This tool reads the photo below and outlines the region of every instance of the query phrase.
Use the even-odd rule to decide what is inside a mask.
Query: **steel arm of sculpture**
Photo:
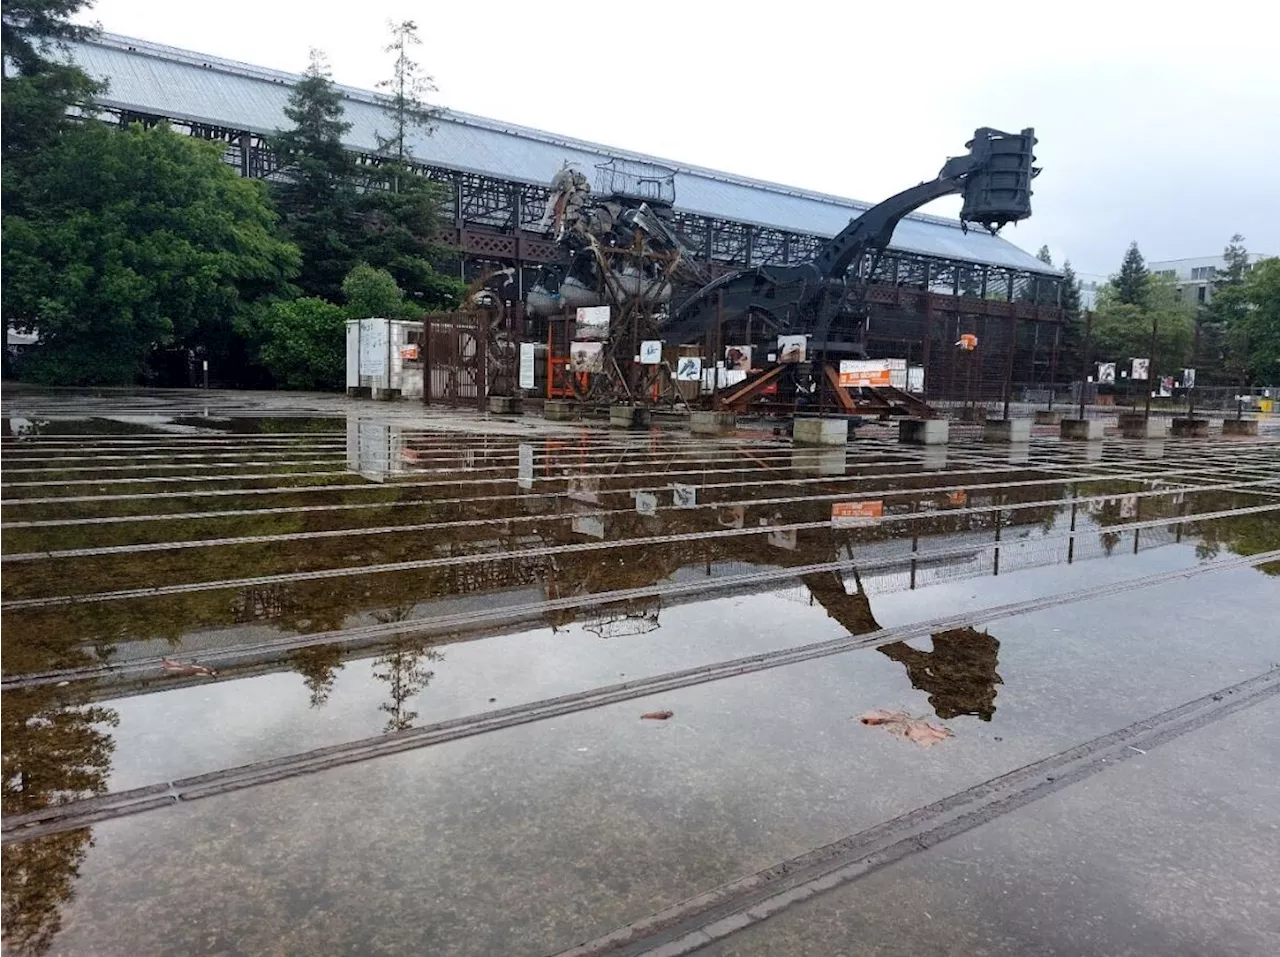
[[[802,329],[816,319],[825,327],[833,310],[832,303],[842,301],[847,293],[844,276],[849,266],[868,251],[887,247],[899,222],[909,213],[942,196],[966,192],[966,210],[971,222],[980,222],[994,233],[1007,222],[1022,219],[1030,214],[1028,181],[1039,171],[1031,168],[1030,144],[1034,143],[1033,130],[1024,130],[1020,137],[984,127],[976,131],[967,155],[948,159],[936,179],[907,189],[870,208],[824,245],[813,262],[795,265],[764,265],[719,278],[698,291],[675,312],[661,334],[669,344],[701,338],[715,321],[718,304],[723,303],[723,317],[729,321],[749,311],[767,316],[780,328]],[[994,141],[1015,140],[1026,149],[1001,153],[1021,163],[1000,172],[1017,180],[1018,187],[1001,186],[971,200],[967,189],[975,173],[991,171]],[[825,294],[827,302],[824,322],[816,314]],[[993,201],[991,193],[1006,193]]]

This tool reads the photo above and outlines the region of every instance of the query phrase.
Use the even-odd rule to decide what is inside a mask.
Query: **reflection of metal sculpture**
[[[963,715],[974,715],[985,721],[990,721],[995,711],[996,685],[1003,682],[996,670],[999,646],[998,640],[986,633],[966,626],[932,635],[933,650],[929,652],[918,650],[903,642],[882,646],[878,650],[890,658],[905,665],[913,687],[928,692],[930,702],[939,718],[948,719]]]

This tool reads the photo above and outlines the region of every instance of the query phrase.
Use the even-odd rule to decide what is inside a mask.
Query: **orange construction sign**
[[[865,501],[837,502],[832,504],[832,525],[852,525],[873,523],[883,518],[883,500],[878,500]]]
[[[839,386],[844,387],[863,387],[882,388],[891,386],[891,370],[887,362],[879,360],[841,360],[839,370]]]

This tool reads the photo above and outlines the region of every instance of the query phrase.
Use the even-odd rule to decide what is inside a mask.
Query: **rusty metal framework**
[[[559,252],[542,222],[550,187],[428,165],[417,165],[417,172],[441,187],[441,216],[447,225],[439,239],[459,251],[459,276],[470,281],[487,268],[515,268],[521,293],[528,281],[526,270],[556,259]],[[965,293],[985,298],[1026,301],[1049,307],[1036,321],[1058,322],[1059,281],[1055,277],[889,250],[872,262],[870,256],[850,267],[857,275],[879,283],[955,295]],[[760,265],[800,263],[813,259],[826,237],[674,210],[674,224],[689,249],[695,250],[712,272]],[[166,122],[177,131],[224,144],[224,161],[247,177],[271,179],[280,176],[277,163],[263,135],[163,116],[122,111],[103,113],[118,124]],[[360,155],[361,162],[380,163],[377,156]]]

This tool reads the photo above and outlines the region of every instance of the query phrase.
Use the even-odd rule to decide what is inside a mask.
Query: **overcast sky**
[[[100,0],[83,18],[114,32],[279,69],[302,71],[312,46],[326,52],[336,81],[368,89],[388,74],[390,58],[384,51],[388,19],[415,18],[424,41],[418,57],[436,78],[440,105],[675,160],[874,202],[933,175],[979,127],[1036,128],[1042,176],[1035,182],[1034,216],[1004,235],[1032,252],[1043,242],[1086,274],[1112,273],[1133,238],[1149,260],[1216,254],[1239,231],[1251,250],[1280,255],[1280,17],[1273,0],[1190,6],[1130,0],[1044,4],[1022,2],[865,4],[800,0],[756,5],[660,0],[626,3],[459,2],[234,0],[195,4],[158,0]],[[940,216],[958,213],[958,198],[927,207]]]

